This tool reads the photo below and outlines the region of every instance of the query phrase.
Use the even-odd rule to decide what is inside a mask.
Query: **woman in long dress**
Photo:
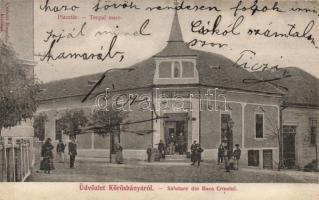
[[[119,164],[123,164],[123,149],[121,145],[119,144],[121,143],[117,143],[116,146],[116,162]]]
[[[52,149],[53,151],[54,147],[51,143],[51,139],[49,138],[48,137],[46,141],[42,146],[41,151],[41,155],[43,158],[42,162],[44,173],[46,173],[50,174],[50,171],[54,169],[53,162],[53,154]]]

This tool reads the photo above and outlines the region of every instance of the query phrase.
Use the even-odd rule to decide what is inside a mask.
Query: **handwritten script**
[[[121,62],[125,60],[128,46],[122,38],[131,37],[130,40],[135,38],[142,39],[140,45],[144,46],[142,38],[149,39],[163,29],[158,21],[167,19],[159,19],[156,15],[162,15],[164,11],[175,10],[191,16],[182,21],[183,38],[187,38],[186,43],[191,47],[209,49],[213,51],[226,50],[233,50],[233,44],[236,39],[245,38],[242,49],[236,50],[240,53],[236,62],[239,66],[250,67],[251,71],[269,68],[270,64],[261,64],[242,62],[243,58],[249,55],[253,57],[258,55],[256,47],[250,47],[252,41],[259,39],[266,44],[284,41],[306,46],[318,52],[318,21],[319,13],[318,4],[303,4],[272,1],[233,1],[224,5],[215,1],[206,2],[180,1],[175,2],[161,1],[116,1],[95,0],[91,1],[66,1],[44,0],[39,3],[39,14],[55,16],[58,23],[68,23],[67,28],[50,28],[44,31],[46,36],[42,39],[44,46],[40,60],[46,62],[69,59],[78,60],[94,60],[102,62],[114,61]],[[90,48],[83,50],[78,49],[77,43],[79,39],[84,40],[91,36],[91,41]],[[105,28],[96,29],[97,23],[103,23]],[[144,13],[144,17],[135,18],[134,14]],[[265,18],[259,23],[254,22],[258,19]],[[127,31],[127,27],[135,29],[134,31]],[[276,63],[271,66],[279,67]],[[301,21],[298,16],[304,17]],[[270,16],[277,16],[268,18]]]

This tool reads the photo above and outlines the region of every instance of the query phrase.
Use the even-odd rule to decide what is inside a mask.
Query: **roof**
[[[152,86],[155,69],[155,61],[152,59],[147,59],[130,67],[135,69],[131,71],[113,71],[105,74],[106,76],[100,86],[95,89],[94,93],[103,92],[107,88],[118,90],[132,89],[137,88],[144,87],[148,87]],[[41,86],[42,90],[38,95],[37,100],[44,100],[74,96],[83,95],[83,96],[87,94],[93,86],[95,84],[90,84],[90,82],[95,82],[99,80],[104,73],[98,73],[96,74],[87,75],[74,78],[59,80],[46,83]]]
[[[156,57],[182,57],[189,56],[193,57],[196,56],[196,52],[195,51],[190,49],[186,43],[182,42],[168,42],[168,45],[161,51],[155,55],[153,56]]]
[[[299,68],[295,67],[288,67],[283,69],[290,75],[290,77],[279,79],[271,82],[280,87],[287,88],[285,101],[288,106],[307,107],[319,107],[319,80],[315,77]],[[271,79],[281,77],[283,72],[282,70],[278,70],[274,72],[268,70],[261,72],[255,72],[254,74],[258,77],[262,79]]]
[[[179,22],[177,11],[176,9],[175,11],[173,20],[170,34],[168,42],[183,42],[183,38],[181,28]]]
[[[195,53],[197,60],[197,69],[199,73],[199,85],[219,87],[227,89],[231,89],[272,94],[284,94],[281,90],[268,83],[244,84],[242,79],[249,79],[256,78],[253,73],[246,71],[246,70],[235,65],[233,61],[221,55],[195,50],[191,51]],[[93,92],[101,92],[108,88],[119,90],[124,90],[137,88],[150,87],[154,86],[153,84],[153,80],[155,72],[155,61],[153,57],[149,58],[130,67],[135,69],[131,71],[115,71],[107,73],[105,78],[100,86]],[[43,91],[39,93],[38,98],[39,100],[43,100],[73,96],[82,95],[86,95],[93,86],[88,83],[91,81],[95,81],[99,80],[103,73],[94,74],[56,81],[46,83],[42,85]]]
[[[189,56],[194,56],[197,54],[192,50],[190,49],[186,43],[184,43],[184,40],[183,40],[181,28],[179,23],[177,11],[175,9],[175,13],[174,15],[170,33],[169,38],[167,46],[161,51],[155,55],[153,56],[156,57],[164,57]]]

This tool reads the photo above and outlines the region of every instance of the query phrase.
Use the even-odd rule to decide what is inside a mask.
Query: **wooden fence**
[[[26,179],[31,173],[32,166],[34,165],[34,157],[33,138],[17,137],[0,137],[0,181],[5,182],[16,182],[25,181]]]

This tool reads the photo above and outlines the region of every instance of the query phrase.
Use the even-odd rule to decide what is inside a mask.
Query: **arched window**
[[[181,67],[179,62],[174,62],[174,76],[172,77],[176,78],[180,77],[181,71]]]

